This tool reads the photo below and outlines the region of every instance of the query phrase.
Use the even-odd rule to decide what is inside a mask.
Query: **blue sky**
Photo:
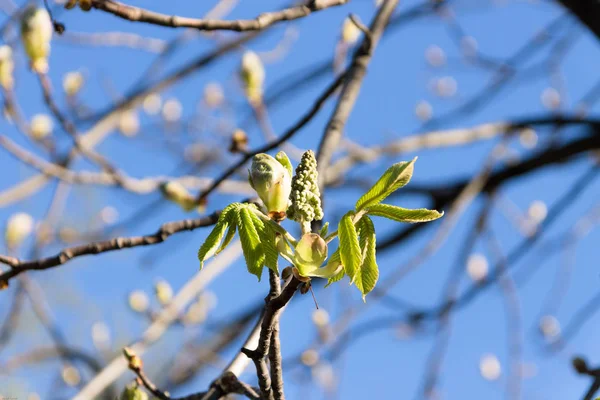
[[[485,87],[492,74],[462,62],[461,54],[441,17],[434,16],[418,19],[388,35],[376,51],[344,135],[363,146],[379,144],[425,130],[414,114],[415,105],[422,99],[431,103],[435,117],[454,110]],[[208,230],[173,235],[165,244],[76,259],[62,267],[30,275],[45,289],[52,312],[72,343],[92,351],[91,325],[102,320],[111,328],[116,347],[136,339],[148,323],[125,306],[128,292],[138,288],[150,293],[157,276],[166,279],[178,290],[197,270],[196,252]],[[495,285],[453,316],[449,350],[442,369],[439,388],[444,399],[503,399],[508,364],[506,325],[503,298]],[[333,365],[338,381],[337,399],[415,398],[422,384],[423,369],[433,341],[429,333],[401,340],[392,328],[377,331],[354,342]],[[539,265],[541,271],[518,290],[524,329],[524,361],[537,371],[523,382],[523,398],[549,400],[581,397],[589,381],[574,374],[570,364],[572,354],[585,354],[592,362],[600,360],[594,334],[599,320],[592,318],[560,354],[543,353],[536,327],[542,304],[564,257],[558,255]],[[476,39],[480,50],[494,59],[506,59],[537,32],[564,12],[555,3],[539,1],[485,1],[459,0],[450,6],[466,33]],[[50,60],[50,78],[58,91],[63,74],[81,68],[89,78],[81,97],[86,106],[102,111],[114,96],[126,94],[156,55],[126,48],[78,46],[55,39]],[[318,61],[331,59],[343,20],[351,11],[369,22],[375,10],[372,0],[352,0],[348,5],[314,14],[308,18],[276,27],[247,47],[264,55],[280,42],[289,25],[298,35],[283,59],[266,63],[268,94],[277,88],[268,85],[293,76]],[[180,131],[165,133],[152,127],[153,119],[140,113],[143,129],[134,139],[115,134],[97,148],[130,175],[137,177],[167,174],[177,171],[178,158],[165,148],[163,137],[169,134],[186,141],[226,147],[226,141],[209,130],[191,139]],[[424,308],[437,305],[441,298],[441,288],[482,202],[474,201],[438,252],[392,289],[392,295]],[[501,89],[493,101],[473,113],[446,122],[434,128],[468,127],[481,123],[549,113],[540,102],[541,91],[560,82],[540,67]],[[569,113],[595,82],[600,55],[596,39],[569,17],[554,32],[559,38],[568,31],[573,38],[560,66],[566,89],[563,110]],[[234,52],[161,94],[163,99],[176,98],[182,103],[184,119],[194,114],[207,82],[220,82],[234,111],[234,124],[242,124],[250,111],[235,79],[241,52]],[[100,187],[74,187],[59,225],[87,231],[92,216],[106,205],[116,208],[122,221],[160,199],[158,194],[143,196]],[[466,177],[478,171],[495,142],[485,142],[462,147],[403,154],[401,160],[419,156],[413,184],[438,183]],[[503,188],[501,194],[523,211],[536,199],[551,206],[590,165],[588,156],[577,161],[539,171]],[[242,262],[236,263],[209,287],[219,298],[212,318],[222,320],[243,306],[251,306],[264,296],[268,287],[247,273]],[[596,247],[600,234],[594,230],[576,245],[576,258],[570,288],[556,316],[563,325],[585,300],[597,294]],[[98,11],[87,14],[75,10],[58,15],[71,32],[125,31],[167,40],[176,37],[181,31],[126,22]],[[284,358],[305,349],[316,333],[310,317],[315,308],[310,296],[302,296],[286,312],[281,323]],[[294,123],[308,108],[332,78],[331,73],[269,109],[270,119],[278,135]],[[32,371],[21,369],[12,377],[0,376],[0,386],[21,397],[32,391],[45,395],[57,383],[56,363],[48,363]],[[27,117],[46,111],[37,82],[19,48],[17,55],[17,96]],[[161,223],[191,217],[172,204],[165,204],[117,232],[122,236],[154,232]],[[408,244],[378,257],[382,280],[394,269],[419,252],[440,225],[436,222]],[[579,217],[596,205],[600,183],[595,181],[569,208],[540,241],[564,232]],[[29,310],[20,334],[2,354],[0,361],[41,344],[52,344]],[[321,306],[335,316],[348,304],[361,308],[359,291],[342,284],[316,292]],[[307,386],[308,367],[294,367],[286,376],[289,399],[327,398],[319,385]],[[31,197],[0,209],[1,223],[17,211],[26,211],[39,220],[47,210],[53,184]],[[185,332],[177,327],[145,356],[146,364],[159,368],[163,353],[176,350],[183,339],[204,333],[201,328]],[[291,142],[302,148],[316,148],[332,109],[331,102]],[[495,207],[490,222],[505,252],[515,247],[523,238],[502,212]],[[0,152],[0,189],[5,189],[36,172]],[[326,218],[338,218],[362,194],[356,189],[333,189],[327,195]],[[214,2],[192,7],[182,0],[165,3],[136,1],[130,4],[197,18],[208,10]],[[180,49],[164,67],[168,72],[214,47],[214,41],[199,37]],[[496,353],[502,365],[502,376],[496,383],[483,380],[478,371],[479,358],[485,353]],[[283,7],[282,1],[251,2],[243,0],[227,18],[253,17],[260,11]],[[459,87],[456,96],[440,99],[428,89],[431,79],[452,75]],[[370,305],[353,324],[358,325],[398,313],[379,304]],[[173,394],[180,395],[204,389],[219,372],[214,367]],[[391,157],[373,165],[357,167],[349,176],[375,177],[398,158]],[[423,54],[431,44],[443,48],[449,62],[437,69],[428,65]],[[13,126],[1,121],[2,133],[31,150],[38,151]],[[538,46],[535,55],[514,67],[529,68],[547,58],[550,47]],[[536,264],[543,251],[538,245],[514,267],[518,270]],[[209,199],[208,210],[220,209],[238,197],[217,195]],[[427,206],[421,198],[399,196],[394,202],[409,207]],[[259,146],[265,139],[254,124],[247,125],[251,145]],[[378,238],[384,238],[396,227],[377,220]],[[1,293],[0,313],[7,313],[11,290]],[[412,0],[400,3],[399,13],[421,3]],[[56,130],[56,138],[66,147],[69,141],[65,133]],[[516,140],[509,145],[518,154],[528,154]],[[219,168],[236,161],[234,156],[226,156]],[[54,254],[63,244],[45,249],[44,254]],[[243,378],[251,382],[254,375],[251,367]],[[54,394],[62,398],[75,393],[66,390]],[[477,252],[489,252],[483,243],[477,244]],[[21,248],[21,257],[28,258],[27,246]],[[93,168],[81,160],[76,168]],[[462,278],[461,289],[467,288],[468,278]],[[548,131],[540,131],[540,142]],[[564,131],[576,136],[576,130]]]

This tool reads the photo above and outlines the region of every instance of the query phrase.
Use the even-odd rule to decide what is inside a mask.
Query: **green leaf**
[[[360,233],[360,241],[359,239],[363,260],[355,280],[356,287],[361,291],[364,302],[366,296],[375,286],[379,276],[378,266],[376,262],[376,237],[373,223],[369,217],[365,215],[361,219],[358,224]]]
[[[435,210],[421,209],[407,209],[392,205],[386,204],[379,204],[368,207],[367,210],[368,214],[383,217],[401,222],[411,223],[426,222],[438,219],[444,215],[444,213]]]
[[[385,172],[379,179],[356,203],[356,210],[359,211],[365,208],[379,203],[396,190],[406,185],[410,180],[412,176],[416,159],[416,156],[411,162],[400,162],[393,165],[385,171]]]
[[[344,268],[345,272],[353,283],[360,266],[362,260],[357,232],[352,220],[352,213],[347,213],[341,220],[338,227],[340,246],[339,244],[340,258]]]
[[[278,267],[278,261],[279,253],[276,246],[276,233],[270,225],[271,224],[263,222],[253,211],[250,214],[254,223],[255,228],[259,234],[260,239],[265,258],[264,264],[269,268],[278,274],[279,274]]]
[[[320,234],[321,237],[324,238],[327,236],[329,228],[329,222],[326,222],[321,229],[319,234]]]
[[[280,151],[275,155],[275,159],[282,165],[286,168],[289,173],[290,179],[293,175],[293,168],[290,160],[287,155],[284,151]]]
[[[342,263],[341,262],[340,253],[340,249],[338,248],[330,257],[328,261],[327,266],[333,265],[337,266]],[[340,280],[344,277],[345,273],[344,269],[342,268],[338,273],[328,279],[328,281],[325,287],[327,287],[336,282]]]
[[[227,229],[232,222],[232,215],[237,214],[237,210],[241,204],[237,203],[233,203],[223,210],[220,215],[217,223],[200,248],[198,252],[198,258],[201,264],[199,268],[202,268],[205,260],[215,254],[220,243]],[[223,242],[223,244],[218,251],[222,251],[223,249],[229,242]],[[237,222],[233,222],[234,225]]]
[[[238,228],[243,252],[246,262],[248,271],[257,276],[260,282],[262,272],[262,268],[264,264],[265,257],[258,233],[251,215],[253,212],[246,207],[242,207],[237,214],[238,220]]]
[[[226,218],[229,225],[229,227],[225,236],[222,243],[215,253],[216,256],[227,247],[230,243],[235,235],[237,223],[237,214],[240,208],[236,208],[229,212]]]

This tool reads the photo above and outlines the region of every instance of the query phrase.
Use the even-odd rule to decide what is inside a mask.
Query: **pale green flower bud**
[[[356,25],[350,18],[345,18],[342,28],[342,32],[341,36],[344,43],[348,44],[352,44],[356,43],[360,36],[361,31]]]
[[[190,211],[197,207],[196,202],[194,198],[182,184],[176,181],[172,181],[166,183],[161,186],[161,190],[166,198],[176,203],[182,207],[186,211]]]
[[[294,264],[301,276],[308,276],[322,265],[327,258],[328,248],[326,242],[318,234],[312,233],[307,233],[302,236],[295,249],[294,258]]]
[[[21,34],[24,47],[27,54],[29,56],[32,70],[39,73],[47,73],[48,69],[48,59],[50,52],[50,46],[53,30],[53,25],[50,17],[47,11],[43,8],[39,8],[31,7],[26,10],[21,21]]]
[[[44,114],[36,114],[32,119],[30,125],[30,132],[33,139],[38,141],[42,140],[51,134],[53,127],[53,121],[48,115]]]
[[[291,188],[291,176],[287,167],[275,158],[267,154],[262,153],[254,156],[251,167],[249,171],[249,183],[257,193],[265,205],[271,218],[278,221],[285,218],[289,203],[289,199]],[[287,159],[284,152],[279,152],[278,157]]]
[[[168,282],[164,280],[160,280],[154,285],[155,294],[159,302],[163,306],[167,304],[172,300],[173,296],[173,290],[171,286]]]
[[[257,54],[251,51],[248,51],[243,54],[241,66],[240,75],[244,85],[244,89],[248,100],[252,103],[259,103],[262,98],[265,75],[264,67],[260,58]]]
[[[304,231],[310,230],[310,223],[314,220],[321,220],[323,217],[323,211],[321,207],[320,192],[318,186],[318,180],[317,163],[313,152],[310,150],[304,153],[299,164],[296,169],[296,173],[292,181],[292,188],[290,196],[291,204],[287,214],[289,218],[302,224]]]
[[[11,47],[6,45],[0,46],[0,85],[6,90],[12,90],[14,84],[13,73],[14,68],[14,64]]]
[[[137,383],[133,383],[125,387],[120,396],[118,400],[148,400],[148,395],[139,387]]]
[[[8,220],[5,231],[5,237],[6,245],[10,248],[14,248],[18,246],[29,236],[33,229],[34,221],[30,215],[26,213],[18,213],[11,216]]]
[[[63,82],[63,89],[67,96],[74,96],[80,91],[83,86],[85,81],[82,73],[78,71],[72,71],[64,75]]]

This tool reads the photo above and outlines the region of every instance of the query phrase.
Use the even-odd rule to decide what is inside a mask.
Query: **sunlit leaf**
[[[359,211],[365,208],[379,203],[395,191],[404,186],[409,182],[412,176],[416,159],[415,157],[411,162],[400,162],[393,165],[385,171],[385,172],[373,186],[356,202],[356,210]]]

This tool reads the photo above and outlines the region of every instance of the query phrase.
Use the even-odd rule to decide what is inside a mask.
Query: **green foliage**
[[[295,273],[307,278],[320,278],[329,279],[326,287],[348,276],[364,297],[374,289],[379,277],[379,270],[376,259],[376,232],[370,216],[384,217],[394,221],[408,223],[428,222],[443,217],[443,212],[425,209],[407,209],[381,202],[396,190],[406,185],[411,179],[416,158],[408,162],[400,162],[388,168],[373,186],[356,202],[356,209],[345,214],[340,221],[336,232],[329,233],[329,222],[325,223],[319,234],[310,233],[310,221],[323,218],[317,182],[317,169],[316,160],[312,151],[305,152],[292,180],[288,217],[301,224],[303,236],[298,241],[279,224],[282,214],[274,211],[287,207],[281,199],[293,166],[284,152],[279,152],[274,158],[266,154],[255,155],[250,173],[250,182],[265,204],[266,211],[259,210],[255,205],[234,203],[224,209],[216,225],[197,254],[202,265],[207,258],[222,251],[232,240],[237,229],[248,271],[260,279],[264,265],[278,273],[278,260],[280,255],[294,266]],[[338,248],[327,260],[328,245],[337,235],[339,242]],[[274,204],[282,207],[274,208]]]
[[[365,297],[375,286],[379,276],[378,266],[376,262],[376,237],[373,223],[368,216],[363,216],[360,220],[358,224],[360,240],[359,239],[362,257],[362,262],[359,271],[356,276],[354,283],[361,292],[363,296],[363,302]]]
[[[361,262],[361,253],[357,231],[352,219],[353,213],[348,213],[343,216],[339,224],[338,228],[340,255],[341,260],[345,273],[350,279],[352,284],[354,282],[356,275],[359,270]]]
[[[235,224],[234,220],[240,205],[237,203],[233,203],[224,209],[220,216],[218,221],[214,228],[200,248],[198,252],[198,258],[201,264],[202,269],[205,260],[215,254],[220,243],[224,236],[226,231],[230,225]],[[227,239],[218,251],[221,251],[227,244]],[[228,233],[228,239],[231,240]]]
[[[407,209],[392,205],[386,204],[379,204],[368,207],[367,210],[368,214],[387,218],[395,221],[409,223],[415,223],[432,221],[442,217],[444,213],[441,213],[435,210],[421,209]]]
[[[400,162],[391,166],[380,178],[357,202],[355,206],[357,211],[359,211],[365,208],[379,203],[395,191],[404,186],[409,182],[412,176],[416,159],[415,157],[411,162]]]
[[[238,226],[238,230],[243,252],[247,266],[248,271],[252,274],[256,275],[260,281],[265,258],[262,243],[250,211],[247,207],[245,207],[240,209],[237,214]]]

